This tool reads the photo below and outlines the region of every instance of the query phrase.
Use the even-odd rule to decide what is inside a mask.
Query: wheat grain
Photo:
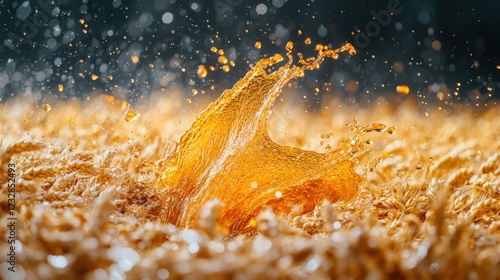
[[[490,173],[495,171],[499,168],[500,164],[500,153],[496,153],[491,156],[482,164],[480,168],[482,173]]]
[[[498,106],[478,114],[459,112],[448,115],[432,110],[428,122],[419,121],[417,107],[410,104],[401,104],[399,108],[360,108],[355,114],[360,123],[372,123],[375,118],[388,118],[387,123],[394,123],[397,115],[398,135],[372,137],[374,150],[358,159],[366,163],[370,155],[383,157],[381,162],[360,186],[356,197],[351,201],[324,203],[307,214],[292,213],[287,217],[277,217],[270,212],[264,212],[255,222],[259,231],[246,236],[231,236],[217,228],[217,203],[208,205],[200,221],[201,230],[185,230],[161,222],[161,216],[168,212],[169,189],[157,189],[166,143],[178,138],[183,131],[195,115],[179,114],[171,99],[162,97],[151,102],[163,110],[146,110],[138,121],[125,124],[120,106],[96,97],[90,107],[74,102],[65,105],[72,112],[76,112],[70,128],[62,111],[33,112],[35,121],[39,114],[45,114],[43,122],[32,121],[23,125],[28,133],[43,134],[43,140],[32,139],[14,140],[17,136],[2,139],[1,160],[2,178],[6,179],[5,164],[14,160],[17,165],[17,212],[20,222],[17,232],[23,247],[23,258],[18,264],[23,267],[27,279],[83,279],[110,278],[115,273],[131,279],[141,278],[204,279],[248,278],[317,279],[346,278],[417,279],[442,279],[459,278],[496,279],[500,278],[500,196],[499,141],[494,138],[494,131],[499,131]],[[303,115],[303,124],[296,122],[297,117],[283,114],[281,121],[286,130],[271,133],[284,144],[300,143],[305,146],[320,148],[318,135],[325,131],[333,131],[330,146],[335,147],[337,132],[341,133],[350,113],[340,108],[336,111],[324,111],[321,120],[316,114]],[[69,264],[63,268],[55,268],[48,261],[48,255],[65,257]],[[7,210],[7,184],[2,180],[0,203],[1,209]],[[129,271],[122,270],[120,264],[133,261]],[[0,115],[1,125],[8,125],[5,116]],[[6,236],[7,229],[0,226],[0,236]],[[7,251],[6,244],[0,242],[0,250]],[[331,120],[328,125],[320,124],[324,118]],[[307,130],[301,130],[300,125],[309,124]],[[18,109],[29,110],[29,105]],[[6,218],[3,210],[0,219]]]

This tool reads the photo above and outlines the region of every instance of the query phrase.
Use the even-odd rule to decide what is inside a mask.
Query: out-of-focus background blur
[[[358,54],[350,58],[343,54],[337,62],[324,62],[319,71],[308,73],[304,79],[294,83],[306,97],[306,102],[320,104],[325,95],[336,95],[349,101],[360,100],[369,101],[381,96],[399,100],[412,96],[421,102],[466,103],[479,106],[500,96],[500,42],[498,30],[500,26],[500,1],[448,1],[430,0],[414,1],[400,0],[350,1],[312,0],[303,1],[269,0],[252,1],[234,0],[154,0],[132,1],[119,0],[97,1],[43,0],[37,1],[0,1],[0,99],[5,101],[17,95],[31,95],[36,103],[49,98],[84,98],[95,90],[122,96],[131,101],[148,96],[154,90],[181,89],[186,97],[195,98],[199,94],[218,94],[225,88],[229,87],[247,72],[249,64],[276,53],[284,54],[284,46],[288,40],[295,42],[295,49],[307,56],[315,55],[314,46],[319,43],[335,48],[348,41],[358,49]],[[409,95],[395,93],[397,85],[409,85]],[[223,50],[228,63],[211,51],[212,47]],[[209,73],[203,78],[199,65],[204,65]],[[312,39],[310,46],[304,43],[307,38]],[[261,47],[256,49],[256,42],[261,42]]]

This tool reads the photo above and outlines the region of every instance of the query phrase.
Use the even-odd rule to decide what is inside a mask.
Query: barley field
[[[35,105],[31,100],[20,98],[0,104],[0,155],[1,209],[0,278],[5,279],[500,279],[500,107],[493,101],[481,109],[458,105],[441,107],[437,105],[420,106],[409,97],[396,105],[382,98],[368,105],[346,104],[334,99],[325,103],[320,110],[307,112],[304,106],[290,101],[278,102],[269,121],[269,134],[276,143],[319,152],[338,147],[342,139],[353,137],[346,125],[356,120],[361,125],[380,123],[397,128],[394,134],[372,132],[362,136],[369,150],[355,161],[355,171],[364,177],[354,198],[347,201],[324,202],[308,213],[277,216],[267,209],[256,218],[256,231],[246,234],[232,235],[218,225],[217,216],[224,205],[212,200],[204,206],[197,228],[179,228],[157,218],[165,208],[165,189],[159,187],[159,164],[171,151],[181,136],[212,98],[206,98],[190,103],[178,96],[153,93],[149,99],[130,105],[118,98],[98,93],[83,101],[50,101],[48,106]],[[15,163],[16,273],[9,271],[8,216],[8,166]]]

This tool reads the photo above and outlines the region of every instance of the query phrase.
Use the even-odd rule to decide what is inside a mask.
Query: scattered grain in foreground
[[[134,105],[133,111],[116,98],[95,95],[88,101],[51,102],[49,112],[24,99],[0,104],[0,142],[1,222],[7,224],[7,163],[16,163],[17,262],[15,275],[6,268],[8,227],[0,225],[0,279],[53,279],[281,279],[405,278],[412,279],[500,279],[500,106],[492,104],[480,112],[462,108],[450,110],[431,107],[419,108],[410,102],[389,107],[383,100],[362,108],[339,106],[334,100],[317,113],[305,113],[300,106],[284,102],[278,105],[270,123],[271,135],[277,142],[320,152],[337,145],[341,139],[352,136],[345,125],[355,119],[364,125],[376,122],[397,127],[395,135],[377,133],[365,135],[371,151],[358,159],[357,171],[362,174],[367,164],[381,160],[361,186],[354,200],[323,204],[310,214],[277,218],[269,210],[258,217],[259,234],[229,237],[221,232],[215,223],[219,206],[215,200],[207,205],[200,221],[201,230],[181,229],[158,221],[157,217],[165,208],[161,200],[164,191],[155,187],[159,179],[156,167],[203,108],[202,101],[189,104],[178,98],[157,98]],[[130,112],[141,113],[127,121]],[[332,137],[319,137],[330,132]]]

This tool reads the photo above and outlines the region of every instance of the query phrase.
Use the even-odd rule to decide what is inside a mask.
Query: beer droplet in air
[[[226,56],[222,55],[221,54],[218,58],[218,62],[221,64],[227,64],[228,62],[228,60]]]
[[[374,123],[374,124],[369,125],[363,128],[362,131],[367,132],[375,131],[380,132],[384,131],[386,129],[386,125],[378,123]]]
[[[216,53],[218,49],[214,46],[213,47],[212,46],[210,50],[212,53]]]
[[[261,42],[259,41],[258,40],[255,44],[255,48],[257,49],[261,49]]]
[[[286,45],[286,51],[289,52],[293,49],[293,42],[289,41]]]
[[[311,40],[310,38],[307,38],[304,43],[307,45],[310,45],[312,41]]]
[[[135,55],[131,57],[131,61],[135,64],[137,64],[139,61],[139,57]]]
[[[225,72],[229,72],[230,70],[230,66],[228,65],[224,65],[222,68],[223,71]]]
[[[91,79],[95,81],[96,80],[98,79],[98,75],[94,74],[92,74],[91,77]]]
[[[396,132],[396,127],[394,126],[387,128],[387,132],[390,134],[395,134]]]
[[[198,66],[197,74],[200,79],[203,78],[205,78],[207,76],[208,72],[204,64]]]
[[[64,90],[64,86],[61,84],[59,84],[58,87],[58,91],[61,92]]]
[[[409,86],[405,85],[398,85],[396,88],[397,93],[404,95],[405,95],[409,94],[410,90]]]
[[[132,109],[128,108],[125,114],[125,119],[127,122],[131,122],[137,120],[140,115],[140,113]]]
[[[47,112],[51,110],[51,105],[49,104],[45,104],[44,106],[44,110]]]

